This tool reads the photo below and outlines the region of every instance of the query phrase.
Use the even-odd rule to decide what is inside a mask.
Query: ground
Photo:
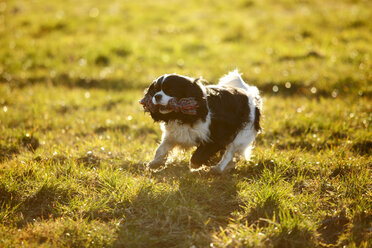
[[[331,247],[370,247],[372,242],[372,182],[371,177],[372,115],[372,1],[352,0],[289,0],[183,1],[179,0],[109,1],[38,0],[34,1],[0,0],[0,247]],[[161,136],[160,129],[138,103],[146,87],[159,75],[175,72],[195,77],[202,77],[215,84],[222,75],[238,67],[247,83],[258,86],[263,97],[263,131],[257,138],[251,161],[239,161],[235,170],[221,176],[204,173],[191,173],[187,167],[191,151],[175,153],[165,169],[157,173],[148,172],[144,166],[152,157]]]

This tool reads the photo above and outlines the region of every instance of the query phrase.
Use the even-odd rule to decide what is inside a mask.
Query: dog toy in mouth
[[[140,104],[142,104],[146,112],[151,112],[153,113],[160,110],[165,110],[171,112],[171,111],[175,112],[179,112],[190,115],[196,115],[198,106],[198,102],[192,97],[186,98],[182,98],[178,100],[175,98],[170,99],[167,106],[157,105],[159,104],[154,104],[152,101],[152,96],[148,95],[139,101]]]

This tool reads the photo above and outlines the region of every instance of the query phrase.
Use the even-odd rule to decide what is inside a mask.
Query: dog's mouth
[[[169,104],[167,105],[158,105],[159,107],[159,112],[162,114],[167,114],[173,111],[173,110],[169,105]]]
[[[173,112],[179,112],[185,114],[192,115],[196,115],[197,113],[197,108],[199,107],[198,103],[193,97],[177,99],[173,98],[168,101],[167,105],[154,104],[152,100],[152,96],[150,95],[145,95],[145,97],[138,102],[142,105],[146,112],[149,112],[154,113],[158,112],[162,114],[167,114]]]

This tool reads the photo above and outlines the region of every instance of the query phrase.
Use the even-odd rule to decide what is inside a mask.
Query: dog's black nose
[[[162,95],[158,94],[156,96],[155,94],[155,99],[158,103],[162,98]]]

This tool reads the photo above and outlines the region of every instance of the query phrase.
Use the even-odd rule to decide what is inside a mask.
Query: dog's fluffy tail
[[[231,86],[244,89],[246,90],[247,89],[247,85],[246,84],[241,77],[241,73],[236,69],[233,71],[232,71],[220,78],[218,85],[223,86]]]
[[[248,96],[249,96],[250,100],[249,100],[253,107],[250,116],[252,123],[254,123],[254,127],[257,132],[261,131],[260,121],[261,115],[262,105],[262,101],[258,91],[257,87],[246,84],[242,78],[241,75],[237,69],[234,69],[236,70],[232,71],[220,78],[218,85],[223,86],[227,86],[239,88],[245,91]],[[246,152],[245,156],[249,158],[250,149],[247,149]]]
[[[241,76],[241,73],[239,73],[238,69],[234,69],[236,70],[232,71],[220,78],[218,85],[223,86],[230,86],[238,88],[245,90],[248,94],[254,96],[259,95],[259,92],[257,88],[256,87],[247,85],[244,81]]]

